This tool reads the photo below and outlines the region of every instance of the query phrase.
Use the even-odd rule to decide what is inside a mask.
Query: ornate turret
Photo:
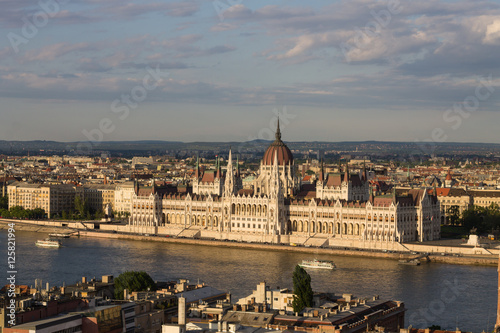
[[[220,163],[219,156],[218,154],[215,158],[215,165],[216,173],[215,177],[216,179],[220,179],[222,176],[221,168],[220,167]]]
[[[281,185],[279,169],[279,166],[278,155],[276,151],[274,161],[272,168],[270,182],[270,191],[271,197],[280,197],[281,193]]]
[[[348,163],[346,160],[346,164],[344,178],[344,182],[348,183],[349,181],[349,174]]]
[[[238,178],[240,177],[239,162],[239,156],[237,156],[236,171],[236,175],[234,175]]]
[[[197,180],[200,176],[199,163],[199,156],[197,156],[196,168],[195,173],[195,178],[197,178]]]
[[[319,181],[322,182],[324,181],[324,171],[323,160],[322,158],[321,163],[319,178]]]
[[[229,196],[234,193],[234,178],[232,162],[232,153],[230,149],[229,154],[227,168],[224,184],[224,195]]]

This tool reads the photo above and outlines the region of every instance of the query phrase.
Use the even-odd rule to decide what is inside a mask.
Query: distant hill
[[[231,149],[238,153],[256,153],[263,152],[272,141],[260,140],[255,140],[247,142],[189,142],[150,140],[132,141],[106,141],[94,143],[86,142],[63,142],[39,140],[29,141],[12,141],[0,140],[0,153],[10,155],[25,155],[29,154],[38,155],[87,153],[91,147],[92,154],[98,155],[103,152],[127,156],[143,154],[163,154],[175,152],[193,153],[198,152],[211,152],[225,154]],[[395,156],[416,155],[428,156],[432,154],[449,156],[454,155],[500,156],[500,144],[486,143],[461,143],[453,142],[422,144],[411,142],[361,141],[328,142],[316,141],[300,141],[298,142],[286,142],[289,148],[296,151],[332,151],[337,154],[391,155]]]

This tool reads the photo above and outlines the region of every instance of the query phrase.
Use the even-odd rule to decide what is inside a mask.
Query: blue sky
[[[500,118],[500,4],[495,1],[369,1],[365,0],[325,1],[186,0],[182,1],[62,0],[0,0],[0,124],[0,140],[46,140],[69,141],[102,140],[244,141],[254,138],[265,138],[278,109],[284,114],[283,140],[354,141],[358,140],[500,142],[497,128]]]

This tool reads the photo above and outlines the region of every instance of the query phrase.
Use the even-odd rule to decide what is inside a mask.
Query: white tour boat
[[[70,234],[66,233],[53,233],[49,234],[50,237],[59,238],[69,238],[70,236]]]
[[[328,269],[332,269],[336,268],[336,266],[333,261],[328,261],[315,259],[313,260],[303,260],[301,264],[299,264],[300,267],[307,268],[313,268]]]
[[[44,240],[37,240],[35,244],[36,246],[43,247],[58,248],[62,246],[60,240],[46,239]]]

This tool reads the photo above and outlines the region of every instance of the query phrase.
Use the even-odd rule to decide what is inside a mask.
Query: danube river
[[[31,232],[16,231],[17,284],[34,285],[35,277],[52,285],[73,284],[84,276],[91,278],[109,274],[116,276],[127,270],[145,270],[156,280],[168,281],[186,277],[191,283],[199,281],[222,290],[231,292],[234,301],[251,293],[259,282],[265,281],[272,287],[292,287],[292,272],[296,264],[313,256],[301,253],[212,247],[154,242],[83,238],[63,239],[64,248],[56,249],[37,248],[34,244],[36,240],[48,236]],[[419,266],[399,266],[396,261],[381,259],[332,256],[316,255],[318,259],[333,260],[339,268],[333,271],[309,270],[314,290],[334,292],[338,294],[347,293],[366,297],[377,295],[382,299],[390,299],[404,301],[407,307],[406,322],[416,327],[424,328],[434,324],[450,330],[460,329],[474,332],[491,331],[495,323],[497,294],[497,269],[492,267],[464,266],[432,263]],[[7,272],[6,231],[2,229],[0,236],[2,259],[0,269]]]

